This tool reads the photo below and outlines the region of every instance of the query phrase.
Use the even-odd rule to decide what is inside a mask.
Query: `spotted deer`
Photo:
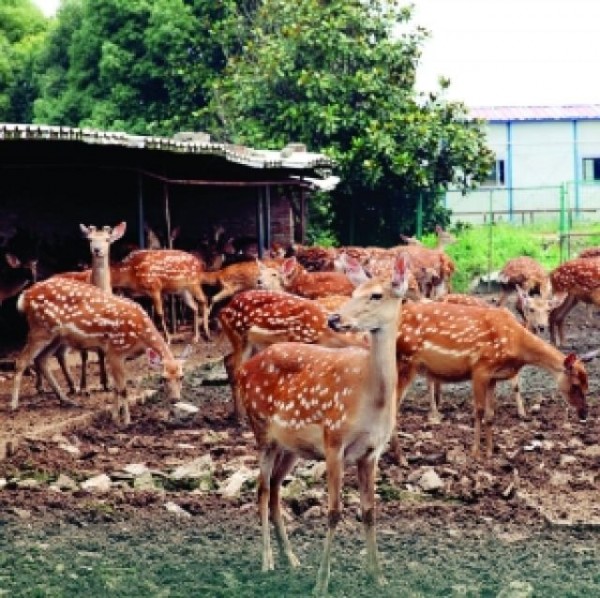
[[[538,366],[554,375],[558,388],[583,421],[587,416],[586,393],[588,389],[588,378],[582,361],[594,355],[578,358],[573,354],[565,355],[548,343],[536,336],[519,323],[509,311],[502,308],[483,308],[447,303],[408,303],[404,305],[397,343],[397,359],[399,383],[398,395],[402,398],[418,372],[425,373],[429,378],[442,382],[471,381],[474,400],[474,434],[472,453],[474,457],[480,457],[481,432],[483,427],[486,443],[486,456],[491,457],[493,449],[492,429],[495,406],[495,387],[498,381],[511,379],[526,365]]]
[[[29,284],[34,283],[37,277],[37,259],[30,259],[24,262],[11,253],[5,253],[4,258],[10,269],[1,276],[0,281],[0,305],[7,299],[15,296]]]
[[[150,297],[167,343],[171,343],[165,320],[162,295],[167,294],[181,295],[184,302],[193,312],[193,342],[199,342],[199,303],[202,310],[203,331],[209,339],[207,300],[201,285],[205,273],[203,264],[196,256],[181,250],[161,249],[159,250],[140,250],[132,252],[121,262],[110,267],[110,274],[113,287],[126,289],[135,293]]]
[[[600,259],[584,258],[575,258],[564,263],[556,268],[551,272],[550,277],[553,293],[557,295],[564,295],[564,301],[551,311],[549,321],[551,341],[559,346],[563,345],[565,340],[564,329],[564,323],[568,315],[578,302],[593,305],[600,306]]]
[[[326,272],[308,272],[300,264],[295,257],[285,258],[281,268],[284,289],[289,292],[306,298],[313,299],[329,295],[344,295],[351,296],[355,288],[355,284],[351,281],[347,275],[341,272],[330,271]]]
[[[258,445],[260,466],[258,500],[262,531],[262,567],[264,572],[274,568],[269,529],[269,519],[274,523],[277,538],[292,567],[299,566],[287,536],[281,512],[280,491],[282,482],[299,456],[325,458],[328,489],[328,530],[315,588],[316,595],[326,594],[330,575],[331,550],[336,528],[341,518],[341,492],[345,464],[357,464],[363,525],[366,537],[368,570],[379,585],[385,582],[377,553],[375,529],[375,480],[377,463],[389,440],[394,428],[397,403],[397,372],[395,366],[395,343],[403,296],[406,290],[406,258],[400,257],[390,279],[368,281],[355,290],[351,299],[338,313],[329,316],[329,326],[336,330],[365,332],[370,336],[368,348],[355,347],[335,349],[303,343],[282,343],[268,347],[241,365],[237,377],[239,392]]]
[[[26,316],[29,328],[26,345],[17,359],[11,405],[12,410],[18,409],[21,380],[25,370],[37,356],[41,355],[39,366],[62,403],[72,404],[58,385],[48,366],[48,357],[53,353],[44,350],[54,345],[65,344],[80,349],[102,349],[114,380],[116,405],[113,417],[126,425],[130,424],[130,418],[126,384],[125,359],[135,357],[147,349],[152,365],[162,364],[162,373],[169,399],[179,400],[183,375],[182,361],[175,359],[170,349],[145,312],[138,304],[128,299],[108,294],[94,286],[66,278],[54,277],[35,284],[20,295],[17,307]]]
[[[264,289],[277,290],[282,288],[282,281],[279,269],[279,263],[274,260],[267,260],[261,261],[257,259],[249,261],[235,263],[213,272],[207,272],[203,275],[202,284],[218,287],[219,291],[212,297],[208,311],[209,315],[216,305],[240,292],[255,289]]]
[[[542,299],[549,300],[551,293],[551,288],[548,273],[542,265],[534,259],[528,256],[522,256],[508,260],[501,270],[498,276],[498,280],[502,288],[502,292],[498,300],[498,306],[504,306],[510,294],[516,291],[518,285],[526,294],[530,295],[535,292],[539,294]]]
[[[251,290],[237,294],[226,307],[219,312],[218,318],[222,329],[230,342],[232,350],[224,359],[226,369],[232,390],[234,410],[233,415],[235,419],[239,419],[242,411],[235,381],[235,374],[243,362],[248,360],[257,350],[278,342],[302,342],[331,347],[341,347],[364,344],[364,340],[353,334],[336,332],[327,325],[328,312],[319,302],[296,296],[289,293],[266,290]],[[351,298],[343,296],[344,304]]]

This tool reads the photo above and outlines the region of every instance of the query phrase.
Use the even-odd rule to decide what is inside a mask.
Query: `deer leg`
[[[334,535],[338,524],[341,518],[341,489],[343,473],[343,452],[340,445],[327,442],[329,440],[326,435],[325,442],[326,446],[325,455],[326,459],[328,490],[328,530],[325,540],[323,553],[318,572],[316,584],[313,593],[317,596],[321,596],[326,595],[329,581],[330,573],[331,553]]]
[[[472,449],[471,453],[474,459],[479,459],[480,455],[481,431],[482,425],[484,418],[486,406],[487,380],[485,380],[480,376],[478,377],[474,375],[472,380],[472,384],[474,400],[474,433]]]
[[[202,309],[202,324],[205,336],[207,340],[210,340],[210,335],[208,315],[208,302],[200,284],[190,287],[190,291],[195,299]],[[196,334],[198,337],[198,331],[196,327]]]
[[[106,393],[110,390],[106,366],[106,360],[104,351],[100,349],[97,349],[98,361],[99,365],[100,377],[100,382],[103,389]]]
[[[159,320],[161,329],[165,337],[167,344],[170,344],[170,335],[167,328],[164,314],[162,297],[160,291],[161,290],[153,289],[150,294],[156,314]]]
[[[62,343],[55,345],[54,349],[51,353],[55,355],[65,379],[69,388],[69,394],[77,394],[77,388],[73,377],[67,364],[66,357],[68,349],[66,345]]]
[[[281,450],[277,445],[273,443],[264,448],[261,453],[259,461],[259,466],[260,470],[258,488],[258,498],[259,514],[261,522],[262,534],[262,571],[266,572],[274,569],[274,561],[270,538],[269,513],[269,503],[271,480],[274,464]]]
[[[67,398],[64,392],[58,384],[52,372],[49,367],[49,358],[54,354],[54,350],[50,351],[44,351],[39,355],[37,363],[43,375],[49,383],[52,389],[58,397],[61,403],[70,406],[77,406],[75,402]]]
[[[235,289],[228,284],[224,284],[222,289],[212,297],[210,304],[208,308],[207,322],[215,305],[221,301],[230,297],[235,293]]]
[[[300,565],[300,561],[293,552],[291,546],[285,527],[281,511],[281,504],[280,493],[281,485],[286,476],[291,470],[297,460],[296,455],[290,452],[284,451],[279,454],[274,467],[271,478],[270,493],[269,501],[271,521],[274,523],[278,542],[280,549],[287,557],[289,563],[292,568],[296,568]]]
[[[129,408],[129,403],[127,399],[126,377],[124,360],[121,356],[109,353],[105,355],[115,384],[115,410],[113,413],[113,419],[117,424],[122,423],[125,427],[131,423]]]
[[[557,346],[562,346],[564,343],[564,322],[567,316],[577,303],[578,299],[572,295],[570,293],[562,304],[557,307],[550,312],[549,317],[550,338],[552,343]],[[556,332],[558,330],[558,343],[557,345]]]
[[[510,383],[511,383],[515,400],[517,406],[518,416],[522,419],[526,418],[526,413],[523,400],[520,391],[520,380],[518,373],[510,379]]]
[[[11,402],[11,409],[14,410],[18,408],[18,403],[22,378],[24,373],[27,368],[42,351],[56,339],[46,334],[39,335],[32,334],[30,330],[26,344],[23,350],[16,360],[15,368],[15,372]]]
[[[431,423],[438,424],[442,422],[442,417],[439,412],[439,408],[441,397],[441,383],[428,377],[427,382],[428,389],[430,396],[430,412],[428,418]]]
[[[493,422],[495,414],[495,391],[496,381],[493,380],[489,382],[486,392],[485,406],[483,423],[484,423],[486,439],[486,458],[491,459],[493,452]]]
[[[186,305],[192,310],[193,314],[193,330],[194,332],[192,342],[197,343],[199,340],[199,326],[198,307],[190,291],[184,290],[182,294],[182,298],[185,305]]]
[[[87,349],[81,349],[80,352],[81,367],[80,384],[80,390],[83,395],[89,396],[89,391],[87,387],[87,373],[88,357],[88,353]]]
[[[376,541],[376,530],[375,523],[376,519],[375,506],[375,486],[376,460],[371,456],[361,458],[357,463],[358,483],[359,486],[362,518],[367,548],[367,569],[378,585],[385,585],[386,581],[380,566],[379,558]]]

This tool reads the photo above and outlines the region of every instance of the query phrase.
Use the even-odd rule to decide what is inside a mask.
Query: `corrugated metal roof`
[[[531,120],[535,121],[544,120],[583,120],[596,119],[600,120],[600,104],[588,104],[584,105],[554,106],[505,106],[483,107],[474,107],[469,109],[470,116],[490,122],[525,121]]]
[[[0,141],[24,140],[75,141],[98,145],[109,145],[139,149],[168,151],[176,153],[188,153],[202,155],[208,154],[221,156],[228,161],[254,168],[277,168],[296,169],[329,168],[333,166],[333,161],[323,154],[305,151],[303,144],[292,143],[282,150],[260,150],[237,145],[211,142],[208,133],[180,133],[171,138],[165,137],[131,135],[123,132],[114,132],[83,128],[43,125],[0,123]]]

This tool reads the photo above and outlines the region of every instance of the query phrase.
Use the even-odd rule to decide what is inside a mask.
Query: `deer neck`
[[[92,267],[91,280],[92,284],[100,288],[107,293],[112,293],[111,278],[111,270],[108,259],[108,255],[102,257],[96,256],[92,256]]]
[[[398,326],[398,318],[393,322],[370,334],[369,366],[368,370],[369,374],[366,381],[367,386],[373,393],[375,407],[382,408],[390,407],[395,412],[397,396],[396,392],[398,379],[396,363],[396,338]]]
[[[564,354],[529,331],[524,330],[523,341],[521,349],[521,355],[526,364],[537,366],[555,375],[561,374],[564,369]]]

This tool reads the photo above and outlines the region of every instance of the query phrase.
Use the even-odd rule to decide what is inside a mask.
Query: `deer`
[[[429,378],[441,382],[471,381],[474,401],[474,434],[471,452],[474,458],[480,459],[481,431],[485,432],[486,458],[491,458],[493,451],[492,430],[495,406],[495,387],[498,381],[514,378],[525,365],[537,366],[553,374],[559,390],[575,409],[581,421],[585,421],[588,409],[585,397],[588,389],[588,379],[584,363],[594,357],[595,353],[578,358],[575,354],[566,355],[528,330],[505,308],[464,306],[457,304],[430,302],[404,305],[397,343],[397,359],[399,383],[398,395],[401,400],[418,372],[425,373]]]
[[[207,272],[203,275],[202,284],[218,287],[219,291],[211,299],[208,311],[208,317],[217,304],[230,298],[240,292],[259,288],[277,290],[282,288],[282,281],[278,262],[273,260],[266,260],[262,261],[256,260],[235,263],[213,272]]]
[[[553,293],[559,295],[564,295],[564,299],[561,304],[556,307],[551,311],[549,321],[551,343],[560,346],[565,344],[564,325],[565,319],[578,302],[582,302],[588,305],[600,306],[600,260],[580,257],[565,262],[550,273],[550,280]]]
[[[90,244],[91,262],[91,268],[80,272],[68,272],[55,275],[62,277],[89,283],[101,289],[106,293],[112,294],[109,257],[111,244],[122,238],[126,230],[126,222],[122,222],[114,227],[106,226],[99,229],[94,226],[87,226],[80,223],[80,229],[83,236]],[[67,345],[60,345],[56,347],[50,347],[57,359],[68,385],[70,394],[76,394],[78,390],[66,362]],[[82,394],[87,394],[87,374],[88,352],[85,348],[80,351],[81,363],[81,374],[79,390]],[[108,378],[106,370],[104,356],[101,351],[98,351],[98,359],[100,370],[100,379],[102,387],[105,392],[109,390]],[[36,387],[39,393],[43,392],[42,381],[42,371],[38,364],[42,356],[38,355],[34,361],[36,368]]]
[[[150,363],[155,367],[162,366],[162,374],[168,398],[175,401],[180,399],[183,374],[183,358],[175,359],[169,347],[141,306],[129,299],[108,294],[97,287],[67,278],[54,277],[35,284],[20,295],[17,304],[17,309],[26,316],[29,328],[25,347],[17,358],[11,404],[12,411],[18,408],[21,381],[25,369],[40,355],[39,366],[62,404],[73,405],[60,388],[48,366],[48,357],[53,353],[47,348],[64,344],[80,349],[102,349],[115,383],[115,407],[112,418],[128,426],[131,421],[127,396],[125,359],[134,357],[147,350]]]
[[[314,593],[324,596],[328,587],[332,546],[336,528],[341,518],[341,493],[345,464],[357,464],[363,525],[366,539],[368,571],[380,586],[385,582],[377,551],[375,524],[375,480],[378,461],[394,430],[397,404],[397,371],[395,367],[395,345],[403,297],[407,287],[407,262],[402,255],[397,261],[392,276],[386,280],[371,280],[356,288],[351,298],[338,313],[329,316],[328,323],[333,330],[363,332],[369,335],[369,346],[334,349],[306,343],[280,343],[267,348],[242,364],[237,374],[237,382],[242,402],[255,437],[259,453],[258,503],[262,530],[262,570],[267,571],[275,569],[270,539],[269,519],[274,523],[277,539],[292,568],[299,565],[287,535],[281,511],[280,491],[282,482],[300,456],[325,458],[328,493],[328,528]]]
[[[306,298],[313,299],[330,295],[342,295],[351,296],[355,288],[355,284],[351,281],[347,275],[341,272],[332,271],[322,272],[307,272],[294,256],[284,260],[281,269],[284,289],[289,292]]]
[[[5,300],[17,295],[28,285],[35,282],[37,278],[37,259],[29,259],[23,262],[12,253],[4,253],[4,259],[11,270],[6,271],[5,275],[0,280],[0,306]]]
[[[551,289],[548,273],[542,265],[534,259],[528,256],[522,256],[508,260],[501,270],[498,276],[498,280],[502,288],[501,294],[498,300],[498,306],[504,306],[510,294],[516,290],[517,285],[528,294],[537,292],[541,298],[547,301],[550,299]]]
[[[324,309],[319,300],[315,301],[284,292],[269,290],[249,290],[237,294],[219,313],[218,318],[222,329],[231,344],[232,351],[223,359],[232,390],[233,402],[233,419],[240,421],[242,410],[235,380],[235,375],[242,363],[246,361],[257,351],[276,342],[302,342],[331,347],[344,347],[364,343],[363,339],[358,338],[354,335],[336,332],[327,325],[328,310]],[[351,298],[343,296],[344,304]]]
[[[172,249],[162,249],[158,250],[139,250],[131,253],[121,262],[110,267],[110,274],[113,287],[126,289],[135,293],[150,297],[167,343],[170,344],[170,336],[165,321],[162,294],[180,294],[184,302],[193,312],[193,342],[199,342],[199,325],[198,302],[202,309],[203,332],[209,339],[207,300],[201,285],[205,272],[203,263],[195,256],[185,251]]]
[[[435,249],[443,250],[448,246],[457,242],[456,237],[451,233],[443,229],[439,224],[435,226],[436,242]],[[425,247],[425,245],[420,240],[413,236],[408,236],[400,233],[400,240],[407,245],[411,245]]]

